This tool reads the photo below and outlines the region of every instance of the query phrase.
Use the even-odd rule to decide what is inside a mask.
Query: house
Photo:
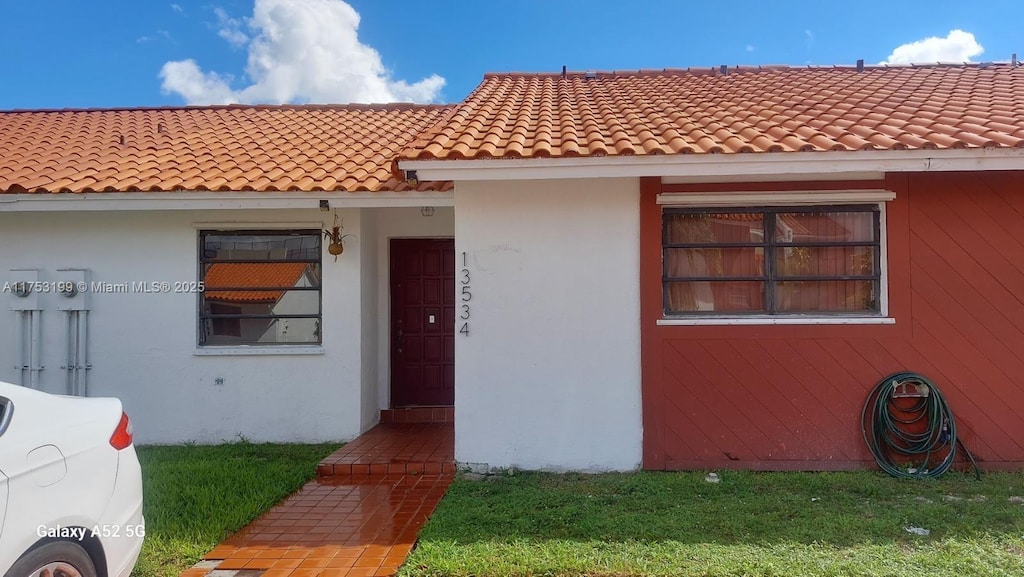
[[[595,470],[721,468],[833,470],[866,467],[872,462],[860,432],[860,412],[868,393],[885,374],[912,369],[935,380],[953,408],[962,438],[986,468],[1020,469],[1024,462],[1024,286],[1024,67],[995,64],[958,66],[762,68],[554,74],[489,74],[465,101],[453,106],[261,106],[0,113],[0,259],[14,331],[0,331],[0,349],[8,378],[57,392],[70,382],[60,367],[88,365],[86,394],[121,396],[134,417],[140,442],[215,442],[241,434],[250,439],[307,441],[353,437],[376,423],[383,408],[454,405],[457,461],[476,466]],[[71,346],[83,321],[88,323],[86,352]],[[336,261],[327,248],[344,247]]]

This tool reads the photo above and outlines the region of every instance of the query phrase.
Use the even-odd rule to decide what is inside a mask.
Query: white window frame
[[[657,198],[657,204],[662,206],[684,208],[741,207],[756,210],[783,206],[862,205],[879,207],[879,250],[880,254],[879,313],[872,315],[827,315],[799,314],[775,315],[719,315],[684,317],[664,316],[656,321],[659,326],[736,325],[892,325],[897,321],[889,315],[888,256],[888,237],[886,213],[886,203],[895,199],[895,193],[885,190],[821,190],[815,191],[700,193],[660,193]]]

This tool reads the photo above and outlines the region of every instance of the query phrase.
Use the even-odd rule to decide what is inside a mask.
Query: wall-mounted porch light
[[[425,217],[432,217],[435,213],[435,208],[431,206],[425,206],[421,208],[421,215]]]

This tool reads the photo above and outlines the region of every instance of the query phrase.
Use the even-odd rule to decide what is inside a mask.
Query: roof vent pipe
[[[724,75],[727,75],[728,73],[728,66],[726,65],[721,65],[720,68],[720,73]]]
[[[864,60],[862,59],[858,59],[856,64],[856,68],[858,72],[863,72],[864,70]]]
[[[1014,52],[1011,56],[1011,62],[1013,66],[1017,66],[1018,65],[1017,54],[1015,53]]]
[[[561,76],[564,80],[567,76],[567,66],[565,65],[562,66]]]

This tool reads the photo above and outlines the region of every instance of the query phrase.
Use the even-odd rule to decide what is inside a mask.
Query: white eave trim
[[[419,207],[425,206],[442,207],[454,206],[454,194],[451,190],[443,192],[431,191],[388,192],[306,192],[284,191],[260,192],[248,191],[230,192],[208,191],[152,192],[43,193],[0,194],[0,212],[78,211],[187,210],[290,209],[319,209],[320,200],[327,200],[332,208]]]
[[[891,150],[664,155],[510,159],[451,160],[402,160],[398,165],[404,171],[415,170],[420,180],[478,181],[538,179],[634,177],[679,177],[708,180],[725,178],[775,176],[782,175],[798,179],[821,179],[848,174],[882,174],[890,172],[916,172],[1024,170],[1024,148],[970,148],[937,150]]]
[[[895,200],[895,193],[887,190],[807,190],[809,191],[765,192],[668,193],[662,193],[657,196],[657,204],[671,206],[704,207],[730,207],[739,206],[744,207],[772,205],[776,206],[793,205],[825,205],[855,203],[880,203]]]

